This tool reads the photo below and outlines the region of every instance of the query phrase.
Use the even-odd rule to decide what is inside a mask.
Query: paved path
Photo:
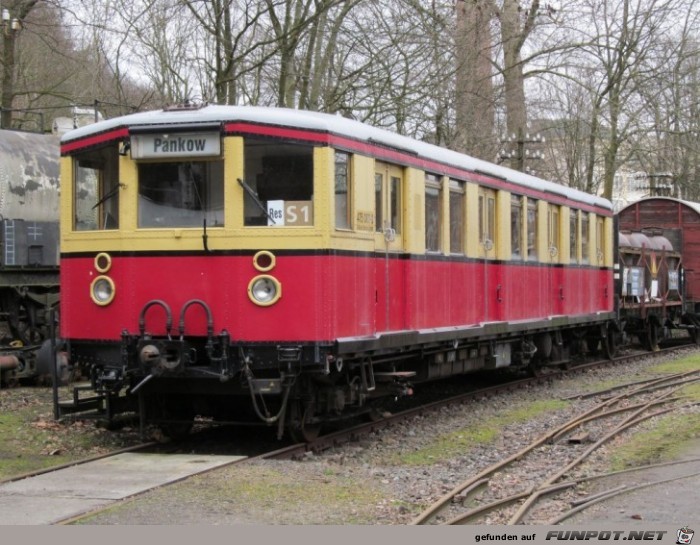
[[[133,495],[243,458],[238,456],[167,454],[123,453],[115,456],[0,485],[0,525],[43,525],[52,524]]]
[[[686,525],[700,532],[700,460],[692,462],[655,468],[614,477],[600,485],[600,489],[610,490],[623,484],[630,488],[638,484],[667,480],[685,475],[689,477],[623,493],[596,505],[566,520],[562,524],[636,523],[643,524],[651,522],[663,524],[677,525],[679,529]],[[684,451],[679,460],[700,459],[700,440],[694,440]]]

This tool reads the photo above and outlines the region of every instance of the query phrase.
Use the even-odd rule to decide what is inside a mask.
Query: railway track
[[[613,389],[595,393],[602,400],[593,407],[581,412],[567,422],[539,437],[512,455],[484,469],[458,485],[431,505],[412,521],[413,525],[436,523],[447,525],[472,524],[484,521],[486,516],[508,525],[524,523],[529,515],[542,501],[550,496],[574,489],[577,485],[613,476],[609,474],[575,476],[584,462],[601,447],[619,435],[649,419],[680,408],[684,399],[676,396],[681,387],[700,381],[700,369],[686,373],[670,375],[654,380],[630,384],[615,396]],[[547,459],[549,470],[547,476],[536,483],[504,495],[490,491],[491,478],[498,474],[500,481],[508,481],[508,469],[529,456],[537,455],[538,450]],[[578,512],[628,489],[621,487],[572,502],[572,508],[546,521],[547,524],[558,524]],[[566,440],[571,445],[577,445],[564,460],[547,452],[551,446]],[[586,425],[594,421],[608,421],[597,439],[591,439],[585,431]],[[680,480],[700,475],[697,471],[682,471],[673,479]],[[639,484],[639,487],[657,485],[660,481]],[[460,506],[473,504],[478,496],[478,505],[467,509]],[[699,459],[689,459],[675,464],[697,462]],[[654,466],[647,466],[628,471],[641,471]],[[561,448],[556,454],[561,455]]]
[[[465,403],[471,400],[497,395],[504,392],[517,390],[566,376],[612,365],[621,365],[638,358],[661,357],[669,356],[680,350],[695,346],[684,342],[672,345],[652,353],[646,352],[631,353],[617,357],[612,360],[607,359],[570,365],[565,368],[551,368],[535,375],[508,381],[462,393],[409,408],[394,414],[388,414],[376,421],[366,422],[323,435],[311,442],[297,444],[279,453],[278,458],[286,457],[293,458],[301,456],[308,452],[318,452],[332,448],[368,435],[385,427],[395,425],[402,421],[452,405]]]
[[[565,373],[573,373],[596,366],[625,363],[623,357],[613,362],[596,362],[478,390],[390,415],[376,422],[367,423],[323,436],[313,443],[292,445],[254,455],[228,454],[211,455],[178,453],[178,444],[146,444],[38,472],[0,481],[0,524],[70,524],[108,508],[116,502],[135,497],[149,490],[171,484],[201,473],[236,464],[263,459],[287,459],[301,456],[310,451],[320,451],[355,440],[384,426],[390,426],[401,420],[432,411],[449,404],[463,402],[474,397],[495,395],[504,390],[521,388],[538,381],[546,381]],[[442,499],[442,504],[431,507],[425,515],[416,519],[415,524],[451,521],[452,525],[474,520],[475,513],[454,513],[455,497],[470,498],[479,491],[488,491],[488,475],[485,470],[474,479],[455,488],[454,493]],[[560,482],[556,474],[551,482],[546,482],[525,497],[522,492],[515,498],[484,500],[486,506],[499,501],[509,504],[526,501],[533,503],[555,491],[568,489],[576,485],[566,481]],[[571,431],[567,427],[540,439],[531,451]],[[606,418],[613,410],[612,403],[605,401],[599,417]],[[658,400],[651,405],[658,413],[671,397],[664,392],[664,402]],[[648,392],[663,385],[646,383],[638,386],[639,390]],[[627,409],[627,414],[636,414],[631,422],[639,422],[643,415],[634,412],[642,408]],[[484,514],[504,507],[483,507]],[[504,462],[505,466],[526,454],[522,454]],[[128,483],[125,479],[127,475],[133,477]],[[629,394],[618,394],[619,399]],[[573,429],[575,421],[568,424]]]

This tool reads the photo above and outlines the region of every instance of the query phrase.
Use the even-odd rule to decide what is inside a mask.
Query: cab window
[[[244,226],[313,226],[313,147],[304,145],[286,144],[253,138],[246,138],[244,148],[245,157],[244,174],[245,179],[240,181],[244,188]]]
[[[74,169],[73,206],[73,213],[74,217],[73,228],[77,231],[115,229],[119,228],[119,169],[117,144],[110,144],[99,148],[77,154],[73,160]]]
[[[191,161],[184,161],[139,163],[138,167],[139,187],[138,226],[142,228],[169,227],[202,227],[205,221],[208,227],[223,226],[224,222],[223,204],[224,200],[223,185],[223,161]]]

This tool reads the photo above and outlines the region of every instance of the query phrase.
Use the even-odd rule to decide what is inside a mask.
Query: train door
[[[399,166],[377,161],[375,165],[375,260],[376,306],[375,331],[396,331],[404,328],[405,318],[405,284],[404,263],[400,256],[404,248],[403,239],[404,230],[403,219],[404,184],[403,169]]]
[[[500,279],[497,266],[494,262],[496,255],[496,190],[480,187],[479,191],[478,204],[479,237],[480,257],[483,263],[482,271],[483,279],[481,296],[483,300],[483,321],[492,321],[496,319],[497,312],[497,297],[492,296],[497,290]]]

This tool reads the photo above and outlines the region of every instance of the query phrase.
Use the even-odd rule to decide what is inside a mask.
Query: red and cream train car
[[[173,108],[112,119],[72,131],[62,138],[61,247],[61,336],[69,344],[71,360],[89,374],[107,417],[137,407],[143,422],[159,422],[170,434],[185,429],[195,414],[228,420],[253,419],[312,434],[322,421],[372,409],[377,399],[409,393],[416,383],[475,370],[565,363],[581,347],[581,338],[604,345],[615,318],[613,283],[613,222],[610,202],[499,166],[336,116],[275,108],[208,106],[197,108]]]

